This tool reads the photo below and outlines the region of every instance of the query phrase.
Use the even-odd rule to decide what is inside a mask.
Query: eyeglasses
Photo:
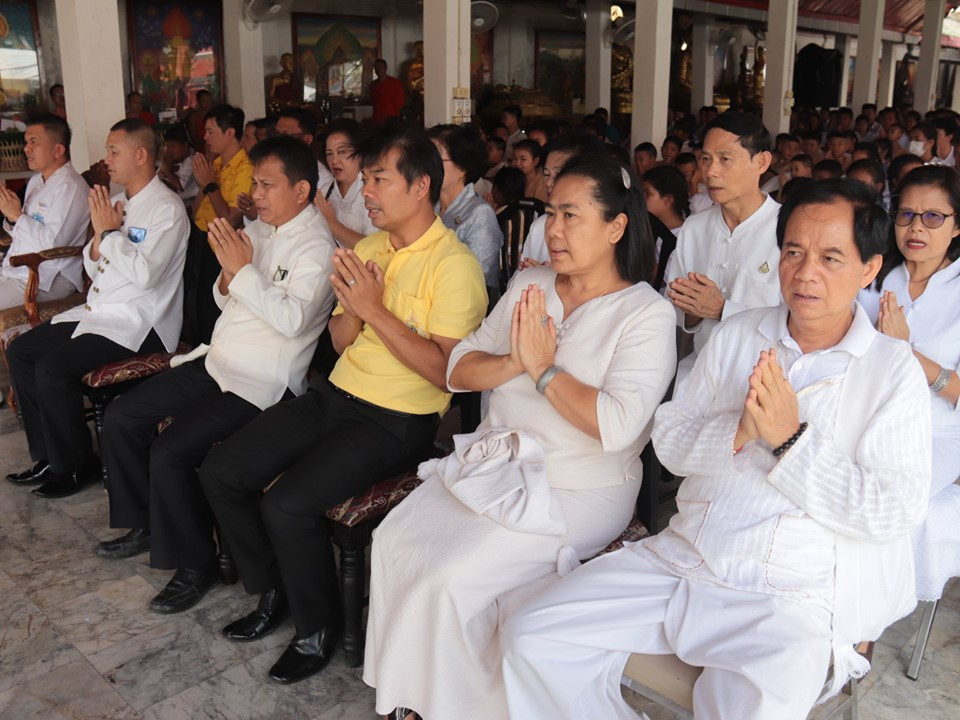
[[[956,215],[956,213],[945,214],[937,211],[930,210],[919,213],[904,209],[898,209],[894,216],[894,223],[899,226],[906,227],[912,225],[914,218],[919,216],[923,225],[930,229],[936,229],[942,226],[946,218]]]

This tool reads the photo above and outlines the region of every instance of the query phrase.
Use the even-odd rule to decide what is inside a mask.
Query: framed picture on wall
[[[585,83],[585,33],[549,30],[536,30],[535,63],[534,86],[559,102],[568,101],[571,97],[583,98]]]
[[[9,117],[47,107],[46,89],[39,59],[40,43],[38,19],[34,0],[0,1],[0,116]]]
[[[370,86],[374,79],[373,63],[381,54],[380,19],[375,17],[342,16],[307,13],[292,13],[293,46],[297,72],[304,84],[304,100],[327,96],[338,97],[348,101],[369,102]]]
[[[126,0],[129,36],[132,88],[142,94],[145,109],[155,115],[164,110],[195,106],[197,93],[201,90],[210,91],[216,103],[223,100],[223,50],[221,0]]]

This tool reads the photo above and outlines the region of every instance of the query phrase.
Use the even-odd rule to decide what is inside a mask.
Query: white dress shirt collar
[[[867,314],[859,303],[855,302],[853,308],[854,316],[852,324],[840,342],[828,350],[833,351],[837,350],[846,352],[855,357],[862,357],[868,350],[876,335],[876,331]],[[786,345],[796,347],[796,341],[792,338],[787,324],[789,309],[786,304],[782,304],[778,307],[772,309],[762,317],[757,327],[759,332],[772,342],[781,342]]]

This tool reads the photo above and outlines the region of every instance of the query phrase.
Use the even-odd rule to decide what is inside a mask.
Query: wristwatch
[[[219,190],[219,186],[216,182],[212,182],[205,185],[202,189],[203,193],[208,195],[215,191]]]
[[[102,243],[108,234],[115,232],[119,230],[116,228],[109,228],[102,231],[100,235],[100,239]]]

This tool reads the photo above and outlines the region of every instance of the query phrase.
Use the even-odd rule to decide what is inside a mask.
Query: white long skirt
[[[557,578],[557,559],[561,546],[572,545],[581,561],[593,556],[621,533],[633,514],[640,481],[596,490],[551,490],[564,513],[568,532],[567,538],[511,531],[462,505],[437,478],[431,478],[392,511],[375,533],[371,558],[371,588],[363,680],[377,690],[376,711],[384,715],[400,705],[416,711],[427,720],[494,720],[508,717],[502,674],[498,629],[516,607]]]
[[[947,581],[951,578],[960,575],[960,485],[954,484],[960,474],[960,439],[938,437],[934,436],[933,472],[930,501],[926,518],[921,526],[914,533],[917,597],[920,602],[938,600]]]

